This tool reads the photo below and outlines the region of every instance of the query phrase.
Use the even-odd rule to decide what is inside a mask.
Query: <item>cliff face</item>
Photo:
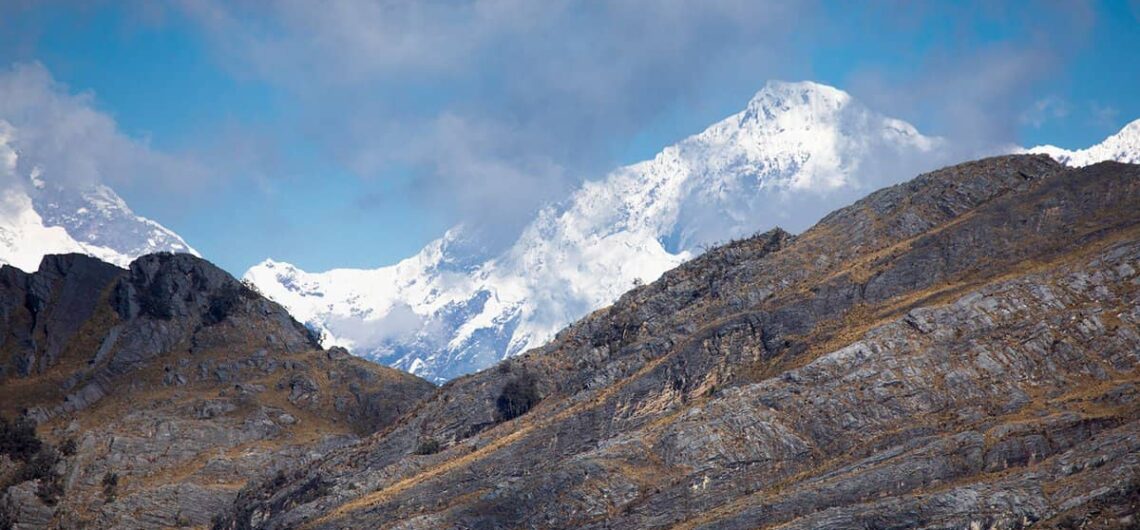
[[[0,415],[25,419],[4,425],[5,452],[0,457],[0,520],[18,527],[64,527],[143,528],[204,525],[229,504],[246,481],[345,444],[387,425],[433,390],[432,385],[412,376],[354,359],[341,350],[321,351],[309,334],[282,309],[207,262],[190,255],[155,254],[137,259],[127,271],[81,255],[47,256],[33,275],[5,265],[0,274]],[[38,423],[34,437],[14,434],[31,422]]]
[[[1134,524],[1140,498],[1140,390],[1136,371],[1140,342],[1140,167],[1110,162],[1069,170],[1043,156],[1008,156],[949,167],[872,194],[795,237],[777,230],[712,250],[572,325],[543,348],[451,383],[390,428],[360,443],[330,452],[270,480],[248,485],[216,528],[485,528],[518,527],[651,528],[862,527],[868,528],[1113,527]]]

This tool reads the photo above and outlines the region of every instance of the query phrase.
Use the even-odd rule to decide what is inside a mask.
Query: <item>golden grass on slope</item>
[[[809,363],[820,355],[840,348],[857,340],[875,327],[894,320],[913,308],[947,303],[968,291],[1035,272],[1041,272],[1104,248],[1114,242],[1137,237],[1138,227],[1130,226],[1107,237],[1044,262],[1025,261],[1010,268],[1003,266],[1002,274],[989,274],[980,269],[968,271],[946,282],[924,290],[895,297],[881,304],[856,306],[840,318],[822,322],[807,336],[799,340],[824,336],[824,340],[812,340],[806,353],[792,358],[764,359],[751,375],[754,380],[770,377],[782,371]],[[575,414],[604,405],[629,384],[657,369],[668,359],[698,339],[704,340],[703,333],[729,320],[753,312],[743,311],[722,318],[701,328],[664,354],[651,360],[631,375],[597,392],[588,399],[570,406],[547,418],[534,419],[545,411],[565,403],[568,398],[564,397],[558,403],[544,402],[519,423],[504,424],[485,432],[486,436],[500,436],[474,452],[436,463],[412,475],[391,483],[342,505],[309,524],[313,526],[324,524],[379,505],[392,499],[410,488],[441,477],[455,470],[469,465],[512,445],[538,430],[548,427]],[[856,283],[870,279],[874,263],[896,256],[909,249],[914,242],[967,222],[977,214],[970,211],[919,235],[876,249],[830,272],[824,280],[847,276]],[[791,299],[797,293],[786,293],[780,298]],[[665,425],[658,419],[652,426]],[[807,292],[806,280],[802,287]]]
[[[826,322],[812,336],[829,336],[826,341],[813,344],[808,353],[791,361],[768,359],[769,365],[762,371],[772,375],[810,362],[819,356],[847,345],[859,339],[871,329],[897,319],[915,307],[935,306],[951,302],[967,292],[1027,275],[1051,270],[1063,265],[1085,259],[1115,243],[1135,239],[1140,232],[1140,227],[1134,227],[1110,237],[1105,238],[1044,263],[1024,262],[1002,274],[988,276],[970,275],[948,284],[894,298],[877,307],[862,307],[850,312],[838,322]],[[603,405],[621,391],[625,386],[656,369],[669,358],[698,340],[703,340],[706,332],[749,312],[742,312],[724,317],[699,329],[665,354],[649,362],[632,375],[602,390],[590,399],[567,408],[552,417],[524,422],[514,430],[474,452],[444,461],[374,492],[362,496],[311,522],[309,526],[318,526],[348,515],[353,512],[376,506],[417,485],[441,477],[454,470],[464,467],[511,445],[537,430],[550,426],[580,412]],[[675,413],[653,422],[649,427],[663,427]],[[774,493],[770,487],[757,494],[757,498]],[[814,474],[828,468],[826,464],[807,473]],[[795,478],[784,481],[782,488],[795,482]],[[836,458],[835,465],[846,460]],[[733,513],[730,508],[722,517]],[[542,416],[537,408],[534,416]]]
[[[90,364],[99,348],[107,331],[121,321],[108,301],[113,289],[113,284],[103,291],[97,304],[95,313],[80,328],[61,353],[58,361],[43,372],[26,378],[10,376],[3,381],[2,387],[4,399],[0,399],[0,413],[10,417],[20,414],[27,408],[34,406],[60,402],[66,394],[61,388],[64,382],[74,374],[82,371],[93,372],[99,367]],[[73,389],[81,388],[87,380],[81,380]],[[37,337],[40,342],[44,342],[44,337]]]
[[[795,364],[800,367],[823,353],[834,351],[859,339],[872,329],[897,319],[915,307],[932,307],[952,302],[966,292],[1030,275],[1047,272],[1061,267],[1086,261],[1115,244],[1135,240],[1140,234],[1140,227],[1133,227],[1116,235],[1085,246],[1045,263],[1024,263],[1015,270],[981,281],[971,278],[969,282],[941,287],[930,293],[918,293],[893,300],[873,320],[863,321],[858,317],[851,322],[851,328],[831,338]],[[1107,367],[1107,372],[1115,376],[1105,381],[1088,376],[1074,385],[1072,390],[1060,396],[1050,398],[1043,390],[1030,388],[1031,404],[1013,413],[994,418],[996,423],[1006,424],[1015,423],[1040,424],[1048,412],[1075,412],[1083,419],[1134,419],[1140,411],[1140,405],[1111,406],[1095,400],[1121,384],[1140,383],[1140,368],[1122,373]],[[837,456],[782,481],[776,485],[733,500],[702,515],[673,526],[675,530],[696,528],[731,516],[753,505],[756,501],[779,498],[796,484],[833,471],[851,462],[849,454]],[[1012,471],[1000,471],[962,479],[911,493],[929,493],[970,483],[994,480]],[[873,444],[875,439],[859,445]],[[794,521],[772,527],[779,528]]]
[[[747,312],[727,316],[702,327],[681,342],[673,346],[670,351],[652,360],[630,376],[602,389],[590,399],[573,405],[560,411],[551,417],[541,418],[541,410],[552,407],[553,403],[541,403],[520,422],[504,422],[492,430],[515,429],[473,452],[469,452],[454,459],[445,460],[410,477],[405,478],[374,492],[362,496],[340,506],[336,509],[309,523],[306,527],[317,526],[344,516],[352,512],[378,505],[400,493],[423,482],[445,475],[451,471],[476,461],[512,445],[534,431],[555,425],[576,414],[602,406],[628,385],[654,370],[678,352],[705,338],[704,334],[729,321]]]
[[[131,382],[84,411],[56,418],[53,425],[75,421],[80,424],[79,432],[121,433],[128,436],[145,436],[138,428],[146,429],[151,419],[167,417],[184,423],[183,428],[193,428],[193,422],[241,422],[263,408],[273,417],[279,412],[291,414],[297,421],[289,425],[278,423],[280,432],[269,438],[250,440],[230,445],[203,447],[194,454],[166,459],[166,455],[135,471],[120,471],[119,496],[123,497],[169,484],[194,483],[212,490],[235,492],[259,475],[259,471],[223,479],[205,471],[217,459],[227,460],[239,469],[251,467],[244,459],[282,452],[299,453],[330,436],[354,435],[354,425],[332,407],[334,394],[347,392],[343,384],[334,384],[327,376],[328,370],[343,363],[357,364],[357,360],[326,361],[324,352],[309,351],[293,353],[277,352],[271,355],[278,360],[305,361],[310,368],[304,372],[321,386],[320,405],[313,407],[295,405],[288,401],[289,388],[278,389],[277,382],[297,372],[279,368],[275,373],[240,377],[243,385],[263,385],[266,390],[239,397],[235,395],[234,383],[220,383],[212,380],[191,382],[182,386],[168,387],[163,385],[164,366],[172,362],[159,358],[129,375]],[[68,510],[75,516],[83,516],[87,508],[100,506],[98,487],[79,486],[69,493]],[[216,418],[198,419],[188,415],[198,402],[217,399],[227,394],[238,408]],[[229,350],[212,350],[195,353],[194,360],[232,361],[244,357]],[[378,387],[410,376],[377,366],[366,365],[373,371],[380,372],[374,384]],[[72,464],[86,470],[91,459],[103,458],[97,446],[94,454],[81,453]],[[82,498],[94,499],[93,504]]]
[[[828,337],[826,341],[814,342],[807,354],[791,359],[765,359],[753,373],[753,377],[764,378],[808,363],[824,353],[836,350],[859,339],[869,330],[896,319],[915,307],[937,305],[951,301],[965,292],[990,284],[1045,270],[1100,250],[1117,241],[1135,238],[1140,228],[1133,228],[1046,263],[1024,262],[1000,275],[973,275],[926,290],[894,298],[877,307],[856,307],[840,320],[824,322],[810,335]],[[571,406],[548,418],[537,420],[530,419],[541,415],[541,409],[554,405],[546,402],[533,412],[516,428],[514,421],[498,426],[494,430],[514,429],[475,451],[438,463],[415,474],[348,502],[309,524],[316,526],[383,503],[408,489],[478,461],[523,439],[533,432],[550,426],[580,412],[602,406],[629,384],[656,369],[678,352],[705,338],[705,333],[752,311],[742,311],[724,317],[702,327],[662,355],[647,363],[632,375],[603,389],[588,400]],[[858,271],[877,256],[887,255],[918,238],[912,238],[877,252],[832,275],[837,276]],[[664,426],[660,419],[652,425]]]
[[[821,355],[840,349],[857,341],[870,330],[898,319],[914,309],[921,307],[936,307],[953,302],[968,292],[1029,275],[1045,273],[1062,266],[1086,260],[1114,245],[1140,238],[1140,225],[1135,225],[1122,231],[1046,261],[1024,260],[998,274],[986,275],[977,271],[923,290],[892,298],[879,305],[860,304],[850,309],[841,319],[821,322],[812,332],[803,337],[789,337],[789,340],[802,340],[810,343],[806,354],[792,358],[765,359],[751,369],[746,380],[754,382],[771,377],[780,372],[801,367],[813,361]],[[846,273],[841,271],[838,276]]]
[[[1092,402],[1113,388],[1122,384],[1140,382],[1140,369],[1104,382],[1090,377],[1077,385],[1078,389],[1053,400],[1035,399],[1028,407],[1035,411],[1049,410],[1055,413],[1070,412],[1076,413],[1083,420],[1117,419],[1122,421],[1134,419],[1140,411],[1140,405],[1128,404],[1115,407],[1104,406]],[[853,450],[820,462],[815,466],[785,478],[771,486],[732,500],[705,513],[671,526],[671,530],[691,530],[733,516],[761,501],[772,501],[789,497],[796,492],[796,485],[820,476],[830,474],[852,463],[851,454]],[[919,497],[975,483],[993,482],[1012,474],[1036,466],[1044,465],[1048,458],[1021,468],[1011,468],[963,477],[907,492],[906,495]],[[1022,410],[1015,413],[994,418],[995,422],[1004,425],[1019,423],[1030,425],[1045,425],[1049,416],[1033,416]],[[795,523],[796,518],[774,525],[762,525],[757,528],[783,528]],[[859,470],[866,471],[891,465],[890,460]],[[846,476],[838,475],[825,482],[836,482],[846,480]],[[1056,484],[1043,486],[1047,489],[1059,487],[1063,480]],[[1057,403],[1064,403],[1063,408],[1054,408]],[[875,439],[860,445],[873,445]],[[1089,407],[1090,403],[1099,406]]]

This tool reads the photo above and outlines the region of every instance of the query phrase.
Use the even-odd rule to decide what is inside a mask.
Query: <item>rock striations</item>
[[[434,389],[430,384],[409,375],[352,358],[336,350],[320,351],[310,333],[280,308],[218,268],[192,255],[154,254],[137,259],[127,271],[81,254],[45,256],[37,272],[29,274],[8,265],[0,269],[0,415],[5,416],[0,437],[0,528],[148,528],[208,525],[251,477],[266,476],[386,426]]]
[[[1129,528],[1140,518],[1140,166],[1111,162],[1069,168],[1044,155],[1012,155],[947,167],[871,194],[797,236],[776,229],[712,249],[562,330],[546,345],[435,389],[422,379],[357,359],[341,349],[319,350],[310,333],[276,304],[198,257],[168,254],[146,255],[124,270],[81,255],[47,256],[32,274],[5,266],[0,274],[0,528],[474,528]]]
[[[286,263],[268,260],[250,269],[244,276],[307,325],[320,332],[324,345],[340,345],[361,356],[440,383],[481,369],[545,343],[567,324],[611,303],[633,286],[651,281],[715,244],[781,225],[792,232],[802,231],[831,211],[884,186],[896,184],[920,172],[963,160],[964,149],[945,139],[923,135],[910,124],[879,114],[842,90],[810,82],[770,82],[741,111],[661,151],[652,159],[620,168],[586,182],[560,202],[543,208],[506,250],[487,250],[469,231],[455,228],[411,257],[389,267],[308,272]],[[1075,152],[1052,146],[1037,146],[1028,152],[1043,153],[1068,166],[1084,166],[1107,160],[1140,164],[1140,123],[1139,119],[1098,144]],[[986,153],[1023,152],[1023,148],[992,146]]]
[[[1140,166],[1108,162],[1073,169],[1044,156],[1015,155],[988,159],[942,169],[872,194],[830,215],[798,237],[776,230],[713,249],[571,325],[545,346],[449,383],[395,424],[363,441],[300,463],[278,476],[245,486],[215,529],[357,528],[1111,528],[1135,526],[1140,497]]]

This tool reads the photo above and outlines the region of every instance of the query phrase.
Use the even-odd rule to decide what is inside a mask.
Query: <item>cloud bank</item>
[[[797,32],[809,30],[813,3],[764,1],[650,2],[627,0],[611,2],[529,1],[420,2],[352,1],[321,3],[286,0],[272,3],[266,18],[262,3],[188,2],[185,9],[212,34],[216,46],[235,72],[270,80],[304,102],[299,117],[303,129],[342,165],[367,178],[384,178],[398,167],[413,175],[406,189],[426,203],[450,213],[450,221],[507,232],[529,219],[541,203],[559,198],[583,179],[601,175],[615,163],[615,152],[649,122],[681,105],[695,102],[711,78],[724,78],[755,91],[775,72],[796,72],[785,50]]]
[[[33,173],[40,181],[78,187],[101,183],[113,185],[144,185],[160,187],[166,190],[178,190],[203,179],[206,172],[194,162],[152,149],[146,141],[129,137],[120,131],[112,117],[96,108],[92,93],[72,93],[69,88],[55,81],[47,69],[38,63],[15,64],[0,72],[0,121],[6,124],[8,144],[19,154],[15,170],[9,174],[3,186],[23,186],[29,184]]]
[[[236,74],[267,80],[302,101],[296,116],[306,134],[341,165],[366,178],[387,179],[394,173],[411,176],[401,191],[449,214],[449,220],[505,234],[504,241],[544,202],[558,199],[584,179],[598,177],[615,164],[617,155],[650,124],[709,103],[724,94],[740,94],[740,105],[769,78],[813,78],[813,64],[855,42],[872,41],[870,47],[897,45],[899,60],[911,66],[869,64],[852,68],[846,79],[832,80],[882,112],[917,123],[923,131],[949,138],[964,158],[1015,141],[1018,123],[1033,118],[1030,93],[1066,59],[1065,49],[1078,45],[1092,25],[1090,10],[1079,4],[1039,4],[1032,20],[1024,17],[1024,6],[987,2],[962,5],[870,3],[862,19],[845,18],[832,3],[722,0],[708,2],[620,0],[609,2],[485,0],[462,2],[404,2],[380,0],[237,2],[186,0],[180,7],[205,29],[222,58]],[[948,28],[942,44],[915,53],[905,48],[935,22]],[[994,41],[985,34],[984,25],[1024,26],[1022,41]]]
[[[33,62],[4,69],[2,112],[18,131],[23,164],[50,163],[48,178],[106,181],[142,199],[141,210],[186,209],[186,192],[258,193],[266,209],[244,220],[267,234],[285,233],[297,218],[321,215],[272,198],[299,190],[350,189],[362,223],[394,221],[376,212],[401,211],[416,225],[462,225],[485,236],[485,244],[508,243],[544,203],[562,200],[584,180],[599,178],[621,163],[631,162],[737,111],[768,79],[816,80],[845,89],[877,111],[914,123],[923,133],[947,138],[963,160],[1017,141],[1017,129],[1082,112],[1090,103],[1049,99],[1039,88],[1062,71],[1098,24],[1090,8],[1079,3],[1041,2],[1028,17],[1024,4],[1012,2],[923,3],[750,0],[615,0],[611,2],[490,0],[404,2],[391,0],[176,0],[122,3],[53,0],[0,6],[0,35],[0,51],[25,49],[13,56],[36,57],[37,35],[48,30],[17,16],[42,4],[100,17],[107,8],[120,14],[122,24],[187,35],[228,78],[264,89],[269,113],[204,127],[172,153],[124,134],[91,94],[56,82],[45,68]],[[282,256],[286,244],[262,252],[290,259],[337,253],[330,241]],[[1110,121],[1116,110],[1105,104],[1095,114]],[[314,209],[338,206],[328,197]],[[343,183],[355,177],[363,179],[359,187]]]

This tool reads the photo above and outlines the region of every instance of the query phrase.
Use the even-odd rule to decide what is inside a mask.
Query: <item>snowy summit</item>
[[[111,188],[98,183],[80,186],[59,184],[51,179],[50,168],[33,167],[25,172],[20,171],[19,154],[13,142],[18,130],[0,120],[0,181],[7,183],[0,198],[0,264],[8,264],[26,271],[35,271],[45,254],[84,253],[123,267],[139,256],[162,251],[199,254],[178,235],[154,221],[135,214]]]
[[[467,268],[450,265],[469,261],[451,252],[462,247],[463,229],[457,228],[397,265],[370,270],[341,269],[315,274],[270,259],[250,269],[244,276],[302,320],[322,333],[326,344],[346,346],[357,354],[439,382],[486,367],[503,358],[540,345],[567,324],[611,302],[638,282],[650,282],[713,243],[751,234],[778,224],[792,230],[802,229],[833,208],[878,187],[906,178],[920,159],[933,166],[941,140],[924,136],[905,122],[876,114],[839,89],[814,83],[771,82],[756,94],[744,110],[659,153],[654,159],[617,169],[600,180],[586,182],[564,202],[544,208],[505,252]]]

